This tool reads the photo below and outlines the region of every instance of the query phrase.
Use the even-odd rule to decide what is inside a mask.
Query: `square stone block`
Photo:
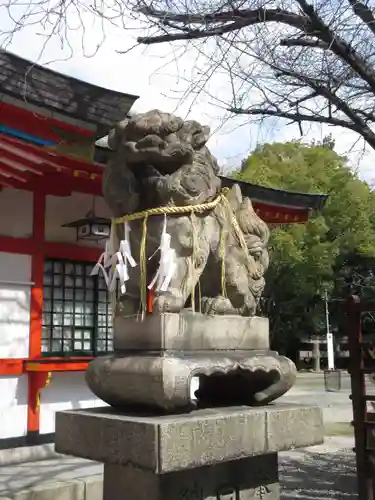
[[[121,414],[110,408],[57,412],[56,421],[56,451],[109,464],[130,465],[137,468],[150,470],[156,474],[164,474],[169,472],[194,468],[266,454],[288,449],[308,446],[322,443],[324,434],[321,408],[286,404],[274,404],[264,407],[237,407],[200,410],[187,414],[160,416],[132,411]]]
[[[179,314],[167,313],[146,317],[144,321],[138,321],[133,318],[116,317],[114,325],[114,350],[169,350],[173,351],[208,350],[240,350],[269,349],[269,323],[268,318],[254,316],[250,317],[209,315],[185,311]]]

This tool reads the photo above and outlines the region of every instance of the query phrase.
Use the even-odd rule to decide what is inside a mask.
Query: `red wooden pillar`
[[[34,283],[31,289],[30,318],[29,359],[41,357],[42,321],[43,293],[44,264],[45,218],[46,194],[40,191],[35,191],[33,195],[33,237],[36,249],[32,255],[31,270],[31,279]],[[45,381],[40,378],[36,372],[28,372],[28,402],[27,431],[32,443],[32,437],[35,433],[39,433],[39,423],[40,409],[37,403],[39,392]]]

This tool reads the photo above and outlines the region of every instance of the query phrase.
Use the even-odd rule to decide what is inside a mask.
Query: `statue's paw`
[[[174,313],[179,313],[183,309],[185,304],[183,299],[178,292],[175,293],[171,291],[157,297],[154,301],[153,306],[153,310],[159,313],[167,313],[165,312]]]
[[[228,298],[221,296],[215,297],[203,297],[201,301],[201,305],[202,313],[214,315],[237,315],[240,313],[239,310],[235,309]]]

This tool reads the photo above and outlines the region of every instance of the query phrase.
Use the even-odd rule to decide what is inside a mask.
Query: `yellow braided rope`
[[[190,215],[191,222],[192,228],[192,246],[191,269],[191,295],[192,311],[195,312],[195,290],[196,286],[195,281],[196,269],[196,265],[198,245],[197,229],[196,224],[196,219],[193,210]]]
[[[132,221],[141,219],[147,216],[160,215],[176,214],[191,213],[201,213],[214,208],[221,202],[223,202],[225,198],[227,193],[229,192],[229,188],[224,188],[216,199],[210,202],[205,203],[196,205],[180,206],[179,207],[173,206],[166,206],[149,209],[143,211],[125,215],[121,217],[113,219],[115,224],[119,224]]]
[[[146,313],[147,309],[147,255],[146,251],[147,239],[147,227],[148,217],[147,213],[144,217],[142,227],[142,233],[140,249],[140,264],[139,262],[140,270],[140,292],[142,319],[143,319]]]
[[[227,297],[226,288],[225,264],[225,256],[226,252],[225,248],[226,240],[226,233],[222,228],[220,236],[220,245],[221,267],[221,292],[222,296],[226,298]]]
[[[228,217],[240,244],[246,256],[249,270],[256,278],[259,274],[255,262],[249,253],[243,233],[233,212],[229,202],[226,196],[230,190],[224,187],[221,192],[215,200],[203,204],[183,206],[168,206],[158,207],[125,215],[121,217],[112,219],[112,225],[143,219],[140,252],[140,284],[141,300],[142,318],[147,310],[147,266],[146,251],[147,229],[148,216],[159,215],[190,214],[193,230],[193,254],[192,259],[193,273],[195,273],[195,264],[194,260],[197,242],[194,224],[194,214],[203,212],[214,209],[221,203],[223,204],[228,213]],[[222,271],[221,284],[222,292],[226,297],[225,268],[225,242],[227,235],[222,234],[220,240],[220,246],[222,261]],[[194,311],[195,289],[194,283],[192,289],[192,306]]]
[[[202,298],[201,285],[200,280],[199,278],[197,283],[198,291],[198,297],[199,309],[199,313],[202,313],[202,307],[201,301],[202,303]]]

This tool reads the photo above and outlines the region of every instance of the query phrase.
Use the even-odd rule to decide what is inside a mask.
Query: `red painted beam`
[[[0,376],[4,376],[8,375],[11,376],[22,375],[23,373],[46,372],[85,371],[90,361],[96,358],[89,356],[84,358],[80,357],[71,357],[45,357],[31,360],[27,358],[4,358],[0,359]]]
[[[14,168],[17,168],[17,164],[19,169],[25,169],[37,175],[41,176],[45,172],[53,173],[57,170],[55,167],[45,164],[42,159],[38,159],[33,156],[33,159],[28,159],[27,155],[21,149],[6,143],[1,139],[6,136],[0,136],[0,160],[5,159],[3,163],[13,164]],[[58,167],[62,170],[70,170],[66,167]]]
[[[37,252],[37,242],[32,238],[18,238],[7,236],[0,235],[0,252],[4,252],[11,253],[31,255]]]
[[[38,157],[47,162],[58,165],[62,167],[65,166],[70,168],[73,170],[80,170],[88,172],[90,174],[95,174],[102,175],[103,171],[103,167],[98,164],[86,162],[69,155],[63,155],[45,147],[34,145],[13,137],[2,135],[0,140],[19,148],[25,153],[31,155],[29,160],[34,161],[32,158]]]
[[[101,178],[98,177],[93,180],[85,178],[75,177],[72,175],[63,175],[56,173],[54,174],[44,174],[42,182],[37,182],[37,179],[32,179],[29,184],[33,190],[38,190],[42,189],[46,194],[51,194],[59,196],[58,191],[66,192],[70,195],[72,191],[89,194],[98,196],[102,196],[102,185]]]
[[[0,157],[0,171],[5,177],[10,176],[7,178],[12,178],[22,183],[26,183],[28,182],[30,178],[27,173],[19,172],[21,171],[17,170],[13,167],[11,167],[3,162],[1,156]]]
[[[25,372],[55,372],[78,371],[85,371],[87,368],[89,363],[94,357],[90,357],[84,360],[80,359],[75,360],[73,359],[67,359],[63,361],[59,360],[49,360],[43,359],[43,362],[38,362],[38,360],[29,361],[25,361]]]
[[[44,171],[50,172],[61,171],[65,169],[69,170],[68,166],[65,167],[61,165],[46,164],[46,162],[43,157],[36,152],[29,152],[28,148],[29,144],[23,141],[4,135],[0,135],[0,146],[1,156],[8,154],[9,157],[15,161],[20,162],[29,170],[38,175],[42,175]]]
[[[94,135],[94,131],[79,127],[56,119],[51,117],[47,117],[19,106],[16,106],[5,102],[1,102],[0,105],[1,123],[6,126],[34,136],[37,131],[39,137],[54,142],[60,142],[61,138],[58,134],[58,130],[63,130],[86,137],[90,137]]]
[[[56,196],[70,196],[74,192],[78,192],[98,196],[102,196],[102,192],[101,179],[90,180],[71,176],[73,175],[51,174],[45,174],[41,179],[31,175],[29,181],[25,183],[21,183],[21,182],[6,176],[0,174],[0,185],[10,188],[19,189],[36,192],[37,191]]]
[[[18,181],[17,180],[10,177],[4,175],[0,173],[0,184],[5,187],[9,188],[20,189],[25,189],[25,184]]]
[[[16,358],[10,359],[12,358],[8,358],[6,359],[0,359],[0,376],[8,375],[12,376],[17,375],[21,375],[23,372],[23,365],[24,359]]]
[[[53,242],[38,242],[33,238],[16,238],[8,236],[0,236],[0,252],[33,255],[40,252],[47,257],[52,258],[62,258],[74,260],[81,260],[94,263],[97,261],[103,250],[93,247],[65,243]]]
[[[74,245],[74,244],[51,242],[45,242],[44,246],[46,256],[50,258],[58,258],[74,260],[80,260],[95,263],[98,259],[103,251],[103,249],[99,249],[91,247]]]
[[[27,170],[39,176],[48,173],[52,175],[56,173],[61,173],[78,178],[100,181],[103,173],[103,168],[97,165],[78,160],[70,156],[62,155],[43,147],[33,145],[23,141],[0,134],[0,159],[5,158],[4,163],[10,165],[19,170]]]
[[[305,209],[273,205],[268,204],[256,201],[254,201],[253,206],[256,213],[267,223],[279,224],[292,223],[299,223],[306,222],[309,217],[309,210]]]

